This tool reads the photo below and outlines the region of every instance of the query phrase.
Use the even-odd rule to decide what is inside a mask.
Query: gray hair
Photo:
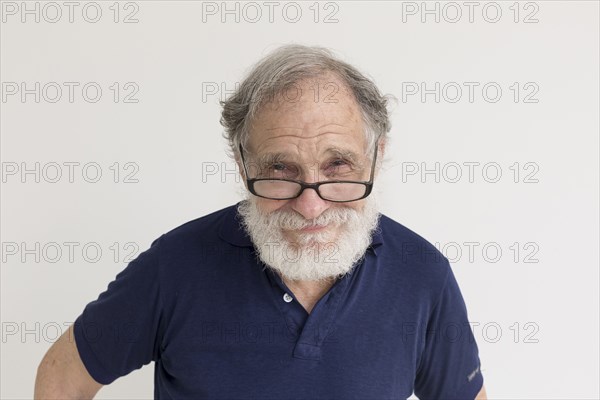
[[[277,48],[257,63],[230,98],[219,102],[223,108],[220,123],[225,129],[224,136],[228,141],[233,156],[237,155],[239,146],[246,147],[252,121],[265,103],[275,95],[279,95],[303,79],[318,77],[330,72],[339,77],[351,91],[360,107],[369,151],[373,151],[376,140],[380,137],[385,140],[391,128],[387,107],[389,95],[382,96],[374,82],[349,64],[335,57],[331,51],[323,47],[289,44]]]

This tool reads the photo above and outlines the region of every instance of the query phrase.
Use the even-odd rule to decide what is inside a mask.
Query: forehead
[[[262,105],[251,126],[248,147],[252,152],[261,153],[267,152],[290,153],[303,157],[308,155],[317,156],[333,148],[363,153],[366,146],[362,116],[358,105],[351,90],[335,75],[328,74],[318,77],[299,81],[280,94],[272,97]]]

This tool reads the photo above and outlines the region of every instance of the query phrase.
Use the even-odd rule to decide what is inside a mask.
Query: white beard
[[[377,210],[377,196],[373,193],[365,199],[364,208],[360,211],[347,207],[335,205],[313,220],[307,220],[293,210],[275,211],[267,214],[259,210],[255,196],[251,195],[238,206],[238,211],[242,219],[242,223],[249,235],[260,259],[266,265],[282,275],[285,279],[294,280],[322,281],[340,278],[352,270],[356,263],[362,259],[371,241],[372,234],[378,224],[380,214]],[[295,230],[313,225],[330,225],[322,231],[296,234],[296,242],[290,242],[283,234],[283,230]],[[333,237],[335,229],[332,227],[337,227],[338,238]]]

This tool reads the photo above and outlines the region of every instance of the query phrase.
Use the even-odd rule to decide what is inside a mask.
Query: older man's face
[[[320,79],[301,82],[287,93],[287,98],[296,100],[267,103],[259,113],[251,129],[246,160],[250,178],[263,177],[300,180],[309,183],[332,180],[366,181],[370,178],[372,154],[366,154],[367,145],[360,110],[352,94],[335,77],[327,76]],[[370,243],[370,234],[376,225],[378,216],[374,195],[353,202],[337,203],[321,199],[313,189],[306,189],[298,198],[287,200],[274,200],[252,196],[239,209],[248,231],[264,262],[291,280],[321,280],[347,273],[362,255]]]
[[[352,96],[336,77],[328,76],[319,79],[299,83],[287,92],[287,99],[276,103],[268,103],[261,111],[252,127],[249,142],[249,148],[254,160],[267,158],[268,154],[277,155],[282,160],[271,167],[263,165],[259,166],[262,173],[273,177],[296,179],[310,183],[327,180],[369,180],[371,154],[366,154],[366,142],[364,134],[364,126],[358,105]],[[276,210],[293,210],[301,215],[307,220],[314,220],[331,207],[346,207],[360,210],[363,206],[364,200],[345,203],[334,203],[321,199],[314,190],[307,189],[297,199],[285,200],[256,199],[262,212],[269,213]],[[327,231],[331,234],[335,233],[336,227],[325,226],[305,228],[305,232]],[[293,241],[299,232],[289,231],[284,233]]]

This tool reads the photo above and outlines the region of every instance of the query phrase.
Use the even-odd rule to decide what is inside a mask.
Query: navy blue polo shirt
[[[155,362],[155,399],[407,399],[413,392],[421,399],[474,399],[483,384],[477,348],[460,291],[448,261],[432,244],[402,225],[383,215],[364,258],[352,271],[333,285],[308,314],[279,276],[259,261],[251,241],[241,226],[237,209],[234,205],[182,225],[159,238],[116,276],[97,300],[90,302],[75,322],[75,341],[85,367],[98,383],[107,384],[151,362]]]

